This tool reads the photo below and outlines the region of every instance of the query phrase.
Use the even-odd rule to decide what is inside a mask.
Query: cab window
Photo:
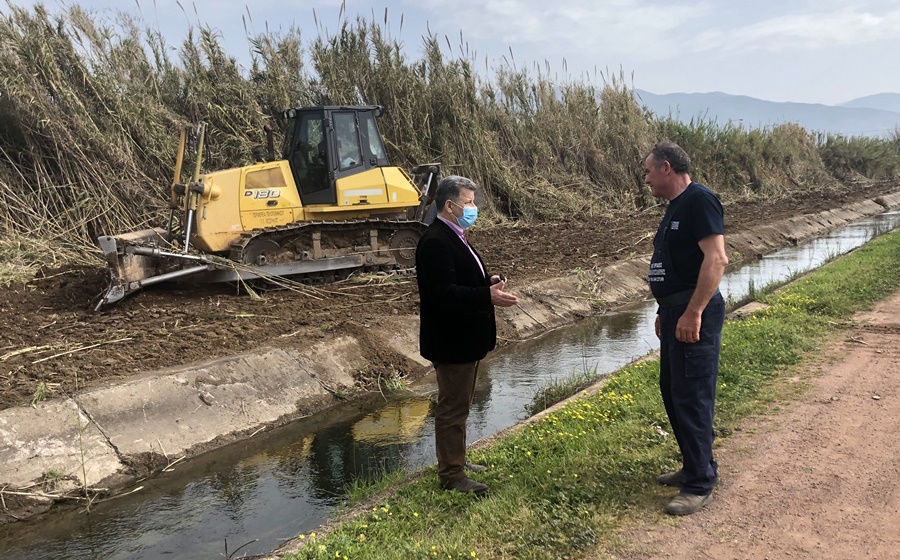
[[[359,135],[357,129],[356,114],[351,112],[335,112],[333,116],[337,142],[339,171],[344,171],[351,168],[359,166],[363,164],[359,140]]]

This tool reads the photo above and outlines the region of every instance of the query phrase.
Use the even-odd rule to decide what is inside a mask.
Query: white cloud
[[[512,50],[519,69],[548,61],[551,72],[563,71],[571,76],[590,76],[597,70],[622,68],[639,86],[655,91],[724,91],[750,94],[773,99],[838,99],[851,94],[835,84],[833,71],[839,71],[861,91],[897,91],[900,77],[879,70],[870,53],[900,51],[900,8],[895,0],[858,0],[849,6],[846,0],[759,0],[752,2],[716,0],[638,0],[548,2],[532,0],[418,0],[419,12],[430,21],[432,31],[448,35],[454,45],[460,31],[480,57],[487,55],[493,65]]]
[[[543,53],[555,57],[567,56],[571,58],[593,56],[599,60],[618,53],[657,58],[668,57],[675,46],[667,39],[692,20],[709,12],[709,6],[704,2],[682,5],[649,3],[641,0],[619,0],[604,2],[588,0],[573,0],[555,3],[544,0],[482,0],[449,2],[445,0],[424,0],[419,4],[428,12],[430,21],[440,20],[442,29],[461,29],[468,40],[482,44],[487,41],[517,50],[518,46],[528,46],[528,53]]]
[[[623,0],[382,0],[346,0],[345,18],[354,21],[357,13],[380,24],[387,5],[389,30],[406,45],[406,53],[413,59],[421,54],[421,38],[427,28],[439,36],[447,35],[455,57],[461,46],[493,69],[512,53],[518,68],[532,69],[532,62],[572,77],[596,79],[596,71],[623,69],[641,88],[660,93],[675,91],[725,91],[773,99],[842,100],[883,91],[900,91],[900,74],[883,70],[893,53],[900,52],[900,2],[894,0]],[[343,0],[318,0],[289,4],[276,0],[188,0],[96,0],[70,0],[94,9],[113,8],[135,13],[139,5],[148,27],[161,29],[169,45],[180,45],[188,25],[200,21],[222,33],[228,52],[246,63],[250,55],[243,22],[247,14],[251,34],[297,25],[306,40],[318,34],[311,15],[315,8],[319,26],[333,32],[340,26],[339,9]],[[12,0],[29,7],[38,0]]]
[[[845,8],[831,13],[791,14],[773,18],[735,29],[717,29],[702,34],[698,43],[711,50],[724,51],[736,51],[757,50],[777,52],[793,49],[814,49],[832,47],[838,45],[846,46],[863,44],[886,39],[900,39],[900,9],[878,15],[855,8]]]

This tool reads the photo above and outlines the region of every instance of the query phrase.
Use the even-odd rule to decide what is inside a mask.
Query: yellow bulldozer
[[[423,222],[433,189],[440,176],[440,163],[418,165],[409,173],[390,164],[376,121],[384,112],[380,106],[323,106],[287,109],[279,115],[286,127],[280,160],[275,157],[272,133],[267,127],[268,155],[256,153],[256,164],[200,174],[205,126],[198,126],[194,144],[195,169],[189,181],[181,182],[189,129],[182,129],[170,195],[170,212],[167,229],[154,228],[97,239],[110,268],[110,285],[96,306],[98,310],[150,285],[181,279],[197,282],[263,282],[295,276],[303,281],[320,282],[358,270],[409,270],[415,266],[415,248],[425,226]]]

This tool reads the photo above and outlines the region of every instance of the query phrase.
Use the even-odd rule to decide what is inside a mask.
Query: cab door
[[[291,166],[303,206],[336,203],[336,194],[329,171],[330,167],[329,157],[328,136],[324,111],[303,111],[298,115],[290,158]]]

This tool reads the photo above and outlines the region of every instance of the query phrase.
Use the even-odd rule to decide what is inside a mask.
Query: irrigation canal
[[[425,378],[404,395],[346,404],[177,465],[174,471],[142,482],[143,491],[94,505],[89,515],[78,509],[59,511],[35,522],[11,523],[0,528],[0,559],[135,560],[222,558],[242,547],[233,557],[269,552],[297,534],[313,532],[340,505],[347,483],[397,469],[417,470],[435,462],[430,397],[435,388],[433,379]],[[493,353],[483,364],[468,426],[470,442],[487,437],[526,418],[525,406],[539,389],[551,381],[585,369],[607,374],[659,347],[652,330],[656,304],[646,302],[593,318]],[[796,247],[784,249],[729,272],[720,286],[726,298],[735,302],[747,296],[752,286],[761,287],[815,268],[831,258],[847,252],[900,225],[900,211],[868,218]]]

